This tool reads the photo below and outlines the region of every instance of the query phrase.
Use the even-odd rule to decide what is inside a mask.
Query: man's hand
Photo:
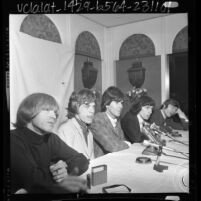
[[[181,119],[185,119],[183,120],[188,121],[188,119],[184,112],[179,108],[178,107],[177,113]]]
[[[67,166],[66,162],[65,162],[61,160],[60,160],[56,163],[51,165],[50,168],[50,172],[52,173],[53,179],[54,181],[58,183],[65,179],[68,175],[67,170]]]
[[[68,191],[73,193],[78,192],[87,192],[87,181],[83,179],[76,176],[73,176],[69,175],[65,178],[59,183],[57,184]]]

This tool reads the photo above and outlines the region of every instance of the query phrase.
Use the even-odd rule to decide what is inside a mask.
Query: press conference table
[[[86,178],[87,174],[91,173],[91,168],[96,166],[103,165],[107,165],[107,183],[101,184],[95,186],[91,186],[88,192],[91,193],[102,193],[102,187],[118,184],[123,184],[127,186],[132,190],[131,193],[161,193],[178,192],[176,193],[184,192],[189,193],[189,160],[187,156],[171,151],[163,149],[164,154],[161,155],[160,160],[160,165],[167,166],[167,169],[160,172],[153,169],[157,156],[155,155],[143,155],[142,152],[146,147],[141,143],[133,143],[130,148],[122,151],[107,154],[103,156],[90,161],[90,165],[88,171],[80,176]],[[188,144],[187,145],[182,144],[178,142],[173,141],[167,137],[163,137],[167,142],[166,146],[177,150],[182,152],[189,153],[189,148],[188,143],[189,141],[189,135],[188,131],[179,131],[183,136],[174,138],[178,140]],[[153,162],[145,164],[136,163],[136,159],[139,157],[145,157],[145,156],[150,158]]]

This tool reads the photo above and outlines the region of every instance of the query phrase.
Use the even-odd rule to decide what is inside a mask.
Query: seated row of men
[[[164,102],[161,108],[153,111],[156,102],[150,97],[145,95],[139,98],[139,100],[133,104],[130,110],[121,119],[122,108],[123,110],[124,95],[121,90],[116,87],[109,87],[103,94],[101,104],[101,112],[95,113],[95,95],[89,89],[84,89],[76,93],[74,91],[70,98],[68,106],[68,120],[61,125],[58,130],[58,134],[64,142],[79,152],[83,153],[88,159],[92,159],[101,156],[105,154],[122,150],[128,148],[130,144],[142,142],[143,140],[147,138],[142,131],[142,126],[144,121],[157,124],[163,131],[171,131],[172,127],[175,129],[187,129],[187,124],[186,122],[187,118],[184,113],[180,110],[178,101],[170,99]],[[180,115],[180,122],[175,122],[170,118],[176,114]]]
[[[185,129],[187,119],[185,115],[179,108],[178,102],[173,100],[167,100],[163,105],[161,109],[156,110],[152,113],[155,103],[151,97],[147,96],[140,97],[138,102],[131,107],[130,111],[121,119],[120,118],[123,107],[124,95],[119,88],[111,86],[103,94],[101,104],[101,111],[95,114],[96,96],[91,90],[87,89],[80,90],[79,92],[73,92],[69,100],[68,107],[68,121],[59,126],[57,134],[52,133],[59,113],[59,108],[58,104],[54,98],[48,94],[38,93],[33,94],[24,99],[20,105],[17,112],[17,120],[15,124],[16,129],[11,131],[10,141],[11,145],[11,192],[13,193],[22,188],[31,193],[63,193],[85,191],[87,190],[86,181],[78,177],[88,169],[89,161],[95,158],[111,152],[115,152],[129,148],[134,142],[142,142],[146,136],[141,132],[143,121],[147,121],[154,122],[165,129],[170,129],[169,125],[170,123],[168,119],[175,114],[180,115],[180,122],[177,122],[177,126],[181,126]]]

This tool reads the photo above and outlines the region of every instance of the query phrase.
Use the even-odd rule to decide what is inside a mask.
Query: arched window
[[[97,41],[93,34],[87,31],[85,31],[80,34],[79,35],[76,41],[75,53],[78,54],[83,55],[94,58],[102,60],[101,59],[101,55],[99,46]]]
[[[178,33],[175,38],[173,42],[172,52],[174,53],[183,52],[188,52],[188,28],[187,26],[185,27],[181,30]]]
[[[76,41],[75,50],[75,57],[74,86],[75,90],[78,90],[84,87],[87,88],[96,90],[97,94],[100,94],[102,90],[102,82],[101,61],[101,54],[98,42],[96,38],[95,38],[93,34],[87,31],[83,31],[85,32],[80,33]],[[97,100],[96,107],[96,111],[100,111],[100,96]]]
[[[125,59],[142,57],[153,56],[155,55],[155,47],[153,41],[147,36],[143,34],[133,34],[133,35],[127,38],[123,43],[120,49],[119,56],[119,58],[120,60]]]
[[[31,14],[26,17],[25,18],[22,23],[20,29],[21,32],[25,33],[34,37],[50,41],[54,42],[61,43],[61,38],[58,30],[54,23],[46,16],[41,14],[31,15]]]

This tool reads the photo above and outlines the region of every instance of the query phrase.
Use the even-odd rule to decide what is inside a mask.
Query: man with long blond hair
[[[50,95],[42,93],[34,93],[25,98],[20,105],[17,112],[17,120],[15,124],[16,129],[12,130],[10,135],[11,175],[11,193],[15,193],[19,189],[25,189],[26,192],[31,193],[61,193],[78,192],[81,190],[86,190],[86,185],[85,181],[75,176],[76,175],[80,175],[88,169],[88,161],[84,156],[84,155],[77,152],[65,144],[56,134],[52,133],[53,128],[56,122],[59,112],[59,107],[55,99]]]

